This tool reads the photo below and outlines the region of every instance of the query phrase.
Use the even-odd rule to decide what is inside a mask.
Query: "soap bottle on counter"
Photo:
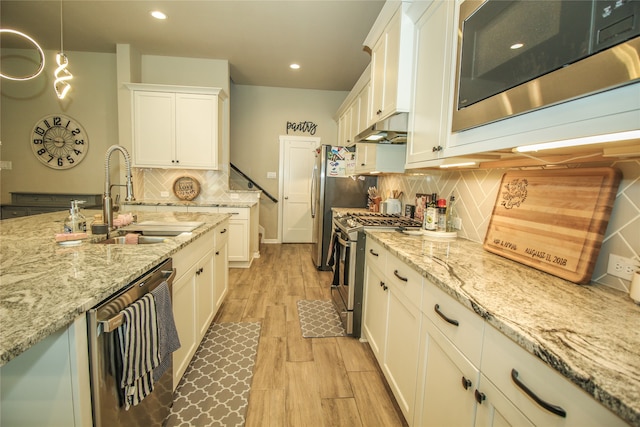
[[[71,202],[70,215],[66,219],[64,223],[64,233],[82,233],[86,232],[86,218],[80,212],[79,204],[84,203],[84,201],[72,200]]]

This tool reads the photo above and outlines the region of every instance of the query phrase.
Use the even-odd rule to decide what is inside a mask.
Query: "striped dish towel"
[[[160,361],[158,343],[158,335],[155,299],[148,293],[122,311],[124,317],[123,324],[117,330],[122,363],[121,387],[124,395],[125,411],[139,403],[153,391],[153,369],[157,367]]]

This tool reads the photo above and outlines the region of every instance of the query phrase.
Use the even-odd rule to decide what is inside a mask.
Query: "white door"
[[[281,205],[280,210],[282,243],[311,243],[313,239],[313,219],[311,215],[311,184],[312,172],[315,162],[315,150],[320,144],[320,138],[295,136],[280,136],[280,153],[281,165],[280,169]]]

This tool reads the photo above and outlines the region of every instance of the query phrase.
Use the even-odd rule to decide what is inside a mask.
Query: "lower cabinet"
[[[559,373],[542,362],[428,280],[420,281],[421,294],[416,290],[420,275],[372,239],[367,239],[366,252],[362,336],[368,341],[409,426],[440,427],[444,426],[467,427],[546,426],[554,427],[625,426],[625,422]]]
[[[228,221],[224,221],[215,228],[173,256],[174,266],[178,272],[173,287],[173,311],[181,346],[173,355],[173,385],[175,389],[187,368],[197,348],[209,327],[226,293],[228,278],[228,263],[226,259],[227,245],[227,237],[217,238],[221,234],[226,234],[229,226]],[[220,254],[226,258],[221,260]]]
[[[4,427],[36,426],[41,427],[83,427],[92,425],[92,412],[90,387],[86,315],[77,316],[71,325],[52,334],[7,363],[0,368],[0,425]]]
[[[395,283],[398,279],[390,278],[377,268],[382,266],[383,270],[392,256],[384,253],[384,249],[376,247],[374,251],[369,244],[367,248],[365,275],[365,299],[363,329],[364,334],[369,343],[405,417],[411,423],[414,409],[418,360],[418,348],[421,321],[419,308],[411,302],[401,284]]]

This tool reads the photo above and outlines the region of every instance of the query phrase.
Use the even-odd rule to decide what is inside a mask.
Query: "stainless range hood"
[[[358,142],[394,143],[406,143],[406,138],[408,126],[408,113],[398,113],[376,123],[357,135],[356,140]]]

